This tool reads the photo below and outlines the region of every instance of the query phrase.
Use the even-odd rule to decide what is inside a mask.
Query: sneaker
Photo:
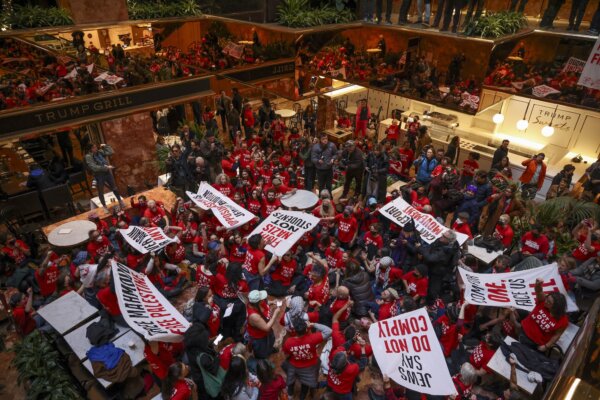
[[[599,34],[599,31],[595,29],[590,29],[585,33],[596,36]]]

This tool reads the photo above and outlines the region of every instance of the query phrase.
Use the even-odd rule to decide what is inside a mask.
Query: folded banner
[[[423,240],[429,244],[433,242],[449,229],[437,221],[434,216],[420,212],[406,202],[403,198],[400,197],[395,200],[387,204],[379,210],[382,215],[398,225],[403,227],[414,218],[416,228],[419,232]],[[467,235],[455,231],[457,237],[457,241],[461,245],[468,239]]]
[[[252,213],[238,205],[231,199],[214,188],[206,182],[202,182],[200,186],[197,195],[188,191],[186,193],[191,200],[199,207],[205,210],[211,209],[222,225],[229,229],[233,229],[245,224],[256,217]]]
[[[112,260],[112,274],[119,306],[123,316],[128,325],[135,331],[139,333],[147,340],[170,342],[179,342],[183,340],[183,336],[190,324],[157,289],[150,281],[146,275],[134,271],[127,266]]]
[[[474,273],[458,268],[465,286],[465,302],[476,305],[507,307],[513,307],[529,311],[533,310],[536,304],[535,283],[537,279],[542,279],[544,292],[557,291],[565,295],[567,303],[567,312],[578,311],[577,305],[568,295],[558,271],[557,263],[518,272],[487,274]]]
[[[265,249],[277,256],[282,256],[307,232],[313,229],[319,223],[320,219],[304,212],[290,211],[279,209],[270,214],[268,217],[251,232],[249,236],[259,233],[261,234],[266,243]]]
[[[178,238],[169,238],[160,227],[146,227],[132,226],[126,229],[119,229],[119,231],[128,244],[138,251],[143,254],[150,252],[156,252],[171,243],[178,242]]]
[[[433,395],[453,395],[457,393],[451,377],[439,342],[425,308],[422,308],[411,312],[404,313],[396,317],[385,319],[371,325],[369,329],[369,339],[376,359],[382,373],[406,388],[422,393]]]

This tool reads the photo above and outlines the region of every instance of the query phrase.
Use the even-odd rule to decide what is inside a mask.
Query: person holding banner
[[[265,242],[261,235],[262,234],[254,234],[248,238],[248,248],[243,265],[245,279],[249,286],[250,290],[257,290],[263,287],[262,276],[269,270],[266,267],[266,255],[264,251]]]
[[[267,292],[263,290],[252,290],[248,296],[248,302],[246,306],[247,320],[247,332],[249,339],[249,344],[256,359],[267,359],[275,350],[273,346],[275,341],[274,333],[272,328],[275,322],[279,320],[281,313],[286,310],[282,305],[278,305],[272,314],[267,301]]]

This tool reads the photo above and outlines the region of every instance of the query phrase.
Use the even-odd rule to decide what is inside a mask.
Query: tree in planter
[[[18,384],[26,386],[27,400],[75,400],[83,398],[70,374],[64,365],[58,350],[38,331],[34,331],[14,347],[15,357],[11,363],[18,370]]]

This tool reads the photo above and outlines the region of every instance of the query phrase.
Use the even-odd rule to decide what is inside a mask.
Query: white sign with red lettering
[[[163,248],[169,244],[179,242],[176,237],[172,238],[168,237],[160,227],[147,227],[131,226],[126,229],[119,229],[119,231],[128,244],[132,246],[136,250],[143,254],[150,252],[155,252]]]
[[[414,311],[405,313],[393,318],[389,318],[372,324],[369,329],[369,338],[377,362],[383,374],[388,376],[400,385],[417,392],[433,395],[452,395],[457,393],[450,374],[439,342],[425,308],[422,308]]]
[[[551,94],[556,94],[561,93],[561,92],[549,86],[545,85],[538,85],[540,86],[533,87],[532,90],[532,94],[537,97],[545,97]]]
[[[422,239],[429,244],[433,242],[449,229],[437,221],[435,217],[429,214],[420,212],[413,207],[401,197],[398,198],[382,207],[379,211],[382,215],[403,228],[413,218],[415,222],[415,227],[419,232]],[[457,241],[461,246],[468,238],[468,236],[459,232],[455,232],[457,237]]]
[[[214,214],[223,226],[230,230],[241,226],[245,224],[256,217],[255,215],[241,207],[231,199],[214,188],[206,182],[202,182],[200,186],[197,195],[188,191],[186,193],[191,200],[199,207],[205,210],[211,209]]]
[[[585,65],[582,71],[579,79],[578,84],[584,86],[594,89],[600,89],[600,37],[599,37],[592,48],[592,49]]]
[[[536,304],[535,283],[537,279],[543,280],[543,289],[546,293],[556,291],[565,295],[567,303],[567,312],[578,311],[576,303],[569,297],[558,272],[558,265],[554,263],[549,265],[527,270],[516,272],[486,274],[474,273],[458,268],[465,286],[465,301],[471,304],[488,306],[513,307],[529,311],[533,310]]]
[[[319,223],[320,219],[310,214],[303,212],[278,209],[272,213],[248,235],[261,234],[266,243],[265,249],[275,255],[282,256],[307,232],[313,229]]]
[[[170,342],[179,342],[183,340],[183,335],[191,325],[158,290],[150,281],[146,275],[134,271],[127,266],[112,260],[112,275],[115,285],[115,291],[117,296],[119,307],[126,322],[132,329],[140,334],[147,340]]]

